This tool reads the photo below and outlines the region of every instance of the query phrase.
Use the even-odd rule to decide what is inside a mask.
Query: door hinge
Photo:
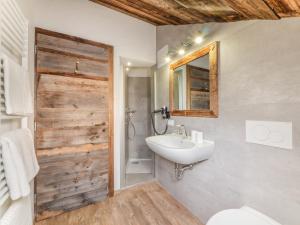
[[[37,212],[36,208],[37,202],[37,195],[38,194],[34,193],[34,207],[33,211],[35,211],[33,213],[35,219],[37,216]]]
[[[37,54],[37,45],[35,45],[34,48],[34,53]]]
[[[37,123],[35,121],[34,123],[34,131],[36,131],[37,127]]]

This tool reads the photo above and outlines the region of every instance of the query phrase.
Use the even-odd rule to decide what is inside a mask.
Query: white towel
[[[31,133],[29,129],[18,129],[6,133],[1,136],[0,141],[2,145],[2,150],[4,169],[6,178],[10,193],[11,199],[14,200],[30,195],[30,181],[35,177],[39,170],[37,159],[35,153],[33,139]]]
[[[32,225],[33,221],[32,220],[32,216],[31,201],[29,196],[25,197],[13,202],[3,216],[0,221],[0,225]]]
[[[2,54],[1,56],[4,62],[4,83],[5,95],[6,113],[16,115],[23,115],[32,114],[33,110],[33,101],[30,89],[28,72],[17,63],[15,62],[6,55]]]

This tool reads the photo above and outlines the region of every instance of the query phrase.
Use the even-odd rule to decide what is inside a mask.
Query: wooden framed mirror
[[[170,65],[170,103],[171,115],[176,116],[210,117],[214,118],[218,117],[218,49],[219,43],[215,42],[191,54],[186,56],[174,63]]]

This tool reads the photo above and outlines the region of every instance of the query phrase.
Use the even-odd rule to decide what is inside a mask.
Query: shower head
[[[127,115],[128,114],[132,114],[136,113],[136,110],[133,110],[129,108],[126,110]]]

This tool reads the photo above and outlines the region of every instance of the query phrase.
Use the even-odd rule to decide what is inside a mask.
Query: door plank
[[[108,60],[109,56],[107,48],[93,45],[72,40],[62,38],[49,35],[50,34],[44,34],[40,33],[38,34],[37,35],[37,47],[41,48],[45,48],[55,50],[67,52],[73,54],[79,55],[95,59],[105,61],[103,60]]]
[[[108,129],[107,125],[96,125],[98,126],[86,127],[73,127],[53,129],[45,129],[41,128],[37,129],[37,134],[36,139],[37,145],[36,145],[38,149],[53,148],[78,145],[86,144],[90,143],[94,144],[101,143],[108,143]]]
[[[104,189],[98,189],[93,191],[82,193],[69,197],[64,198],[57,201],[53,201],[45,204],[39,207],[37,213],[38,213],[37,220],[39,221],[55,216],[62,214],[62,213],[70,211],[92,204],[105,200],[107,197],[107,190],[106,188]]]
[[[55,160],[57,155],[65,155],[77,153],[90,153],[94,151],[96,151],[107,150],[109,146],[108,147],[108,143],[102,143],[100,144],[87,144],[79,146],[71,147],[49,148],[51,149],[39,149],[38,153],[37,151],[37,155],[39,158],[40,162],[42,162],[44,158],[45,159],[51,160],[51,156],[54,156]],[[47,157],[41,158],[44,156],[49,156]]]
[[[104,184],[104,185],[99,182],[107,183],[107,177],[105,182],[102,177],[98,177],[91,180],[87,180],[86,183],[82,182],[76,186],[66,187],[64,189],[60,189],[59,192],[56,190],[43,195],[42,193],[38,196],[44,201],[38,202],[38,206],[44,207],[43,206],[43,205],[56,201],[56,202],[72,196],[80,194],[84,194],[84,193],[96,190],[96,191],[99,190],[107,188],[107,185]]]
[[[41,96],[37,99],[37,107],[40,108],[61,108],[76,109],[80,108],[95,110],[107,109],[108,98],[107,94],[109,94],[107,92],[102,94],[101,91],[97,96],[92,93],[88,94],[79,92],[50,92],[42,91],[37,93]]]
[[[38,90],[53,91],[81,91],[88,92],[105,89],[108,89],[108,82],[99,80],[96,83],[94,80],[81,78],[75,79],[72,77],[68,77],[58,76],[46,74],[41,74],[40,76],[40,80],[38,84]]]
[[[109,74],[108,68],[108,64],[104,62],[98,62],[86,59],[79,59],[73,56],[68,56],[50,52],[37,51],[37,72],[40,73],[57,72],[74,73],[76,69],[76,64],[78,61],[78,68],[77,73],[81,74],[85,74],[90,76],[94,76],[107,77]]]

